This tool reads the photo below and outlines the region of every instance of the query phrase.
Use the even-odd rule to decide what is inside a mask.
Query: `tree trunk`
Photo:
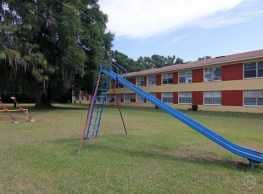
[[[43,88],[41,92],[40,90],[39,97],[38,95],[35,107],[38,108],[42,108],[40,109],[50,108],[52,107],[50,99],[49,90],[47,86],[46,87],[46,83],[44,80],[43,84]]]
[[[38,97],[35,107],[38,108],[51,108],[52,106],[49,98],[48,95],[47,95],[43,93]]]

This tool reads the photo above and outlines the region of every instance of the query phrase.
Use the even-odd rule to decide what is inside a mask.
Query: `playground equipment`
[[[82,129],[81,138],[83,140],[91,139],[96,138],[99,134],[102,115],[104,107],[107,101],[107,93],[109,89],[109,82],[108,78],[104,75],[99,73],[93,95],[91,99],[85,124],[84,128]],[[122,122],[124,131],[126,136],[127,136],[127,132],[126,125],[119,105],[117,102],[117,106]],[[119,69],[121,68],[118,66],[114,66]],[[123,69],[120,70],[123,71]]]
[[[12,122],[12,123],[17,124],[19,123],[17,115],[13,114],[14,113],[23,113],[25,118],[24,117],[25,121],[30,122],[34,122],[34,120],[30,114],[28,109],[26,109],[19,105],[16,98],[15,97],[11,97],[9,98],[13,101],[15,109],[10,109],[5,105],[3,103],[1,97],[0,98],[0,113],[4,113],[7,114]]]
[[[204,136],[220,146],[238,156],[248,159],[250,167],[252,167],[258,164],[263,163],[263,153],[257,151],[249,148],[243,147],[233,143],[217,133],[191,118],[185,114],[177,110],[171,106],[163,102],[154,96],[146,92],[139,87],[134,84],[130,82],[122,76],[114,72],[112,69],[106,68],[102,66],[100,70],[100,76],[106,76],[110,79],[121,84],[129,89],[134,92],[142,98],[152,103],[160,109],[167,113]],[[95,94],[94,96],[96,96],[96,92]]]

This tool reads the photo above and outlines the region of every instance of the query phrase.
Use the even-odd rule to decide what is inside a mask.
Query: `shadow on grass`
[[[262,118],[263,120],[263,114],[253,113],[249,113],[229,112],[225,112],[205,111],[201,111],[193,112],[195,111],[178,110],[192,117],[193,116],[207,116],[212,117],[210,116],[220,117],[224,117],[243,118]],[[29,107],[30,111],[37,112],[64,110],[87,110],[89,106],[86,104],[58,104],[54,103],[51,107],[47,108],[37,108],[33,106]],[[153,108],[151,107],[126,107],[124,106],[120,108],[124,111],[132,111],[141,112],[139,111],[150,112],[161,113],[165,114],[162,110]],[[116,106],[106,106],[107,109],[116,109]]]
[[[126,149],[122,147],[112,147],[104,145],[92,144],[90,144],[85,146],[89,148],[90,149],[99,150],[103,150],[113,152],[130,156],[148,158],[152,158],[160,160],[168,160],[185,162],[193,164],[197,164],[202,166],[213,165],[224,167],[230,169],[236,168],[240,170],[248,170],[250,169],[247,163],[242,162],[238,161],[228,160],[227,159],[223,160],[211,157],[203,157],[199,155],[194,154],[194,153],[190,155],[181,156],[177,154],[173,155],[162,153],[151,150],[145,151],[147,150],[136,150]]]
[[[60,111],[67,110],[87,110],[89,106],[87,105],[80,105],[64,104],[52,104],[52,106],[48,107],[40,107],[42,108],[32,106],[32,107],[28,108],[31,110],[29,111],[36,112],[46,112],[57,111],[62,110]]]
[[[223,167],[229,169],[235,169],[245,171],[249,171],[254,170],[249,167],[248,163],[243,162],[239,161],[235,161],[226,159],[219,159],[215,157],[211,156],[206,156],[196,153],[192,152],[191,154],[181,154],[175,153],[174,155],[160,152],[155,150],[155,146],[152,144],[153,148],[149,150],[139,150],[135,148],[130,148],[123,146],[121,147],[117,145],[116,146],[112,145],[99,144],[96,139],[89,142],[85,142],[85,144],[81,146],[79,139],[63,139],[57,140],[52,143],[65,144],[73,149],[72,154],[79,154],[84,153],[87,151],[93,151],[109,152],[116,153],[121,155],[133,157],[148,158],[160,160],[173,161],[177,161],[184,162],[192,164],[197,164],[201,166],[214,166]],[[259,165],[255,170],[263,170],[263,166]],[[156,145],[158,150],[160,148]]]

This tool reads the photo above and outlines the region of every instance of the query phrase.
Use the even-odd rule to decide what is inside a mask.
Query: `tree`
[[[86,80],[91,83],[98,65],[104,61],[108,55],[113,37],[111,33],[106,33],[106,28],[107,16],[100,11],[97,0],[43,0],[25,1],[7,0],[2,3],[0,14],[1,23],[0,36],[1,43],[0,50],[1,69],[5,69],[6,82],[9,83],[8,75],[12,74],[17,86],[23,90],[35,96],[39,105],[49,105],[54,96],[58,96],[71,88],[75,77]],[[27,80],[31,89],[28,89],[21,85],[21,80]]]
[[[112,54],[113,59],[119,64],[123,65],[129,72],[142,70],[147,69],[164,67],[165,66],[177,64],[183,64],[183,59],[177,57],[173,55],[174,56],[163,56],[155,54],[150,57],[140,57],[136,60],[130,58],[126,55],[118,51],[113,51]]]
[[[129,71],[134,71],[138,70],[138,67],[136,63],[133,59],[130,58],[126,55],[118,51],[112,51],[112,58],[116,63],[121,65],[126,69]]]

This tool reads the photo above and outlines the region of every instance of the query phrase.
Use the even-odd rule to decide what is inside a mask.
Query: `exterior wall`
[[[199,91],[196,91],[192,92],[192,98],[193,104],[198,105],[203,105],[203,92]]]
[[[173,84],[178,84],[178,72],[174,72],[173,75]]]
[[[201,111],[210,111],[227,112],[236,112],[253,113],[258,113],[263,114],[263,108],[257,107],[253,107],[235,106],[213,106],[199,105],[199,108],[197,108]],[[155,106],[149,103],[138,104],[136,103],[132,103],[130,104],[120,104],[121,106],[134,107],[147,107],[152,108]],[[180,110],[187,110],[191,109],[192,105],[178,104],[173,104],[172,106]]]
[[[199,105],[199,110],[204,111],[211,111],[228,112],[236,112],[253,113],[263,113],[263,108],[257,107],[253,107],[235,106],[215,106]],[[183,105],[179,104],[177,105],[173,105],[175,108],[185,110],[189,110],[187,109],[191,108],[191,105]]]
[[[234,80],[242,80],[243,78],[243,64],[232,64],[234,65],[230,65],[222,66],[222,79],[223,81]]]
[[[178,104],[178,94],[179,93],[175,92],[173,94],[173,104]]]
[[[158,86],[144,87],[142,88],[146,91],[155,93],[160,92],[182,92],[203,91],[223,91],[244,90],[263,90],[263,78],[258,78],[256,79],[235,80],[229,81],[218,81],[206,82],[187,84],[166,84]],[[125,88],[120,88],[115,92],[120,94],[127,93],[132,93],[131,91]],[[113,93],[112,89],[111,91],[110,89],[109,93]]]
[[[161,98],[162,94],[158,92],[155,94],[157,98],[161,100]]]
[[[147,76],[144,76],[144,86],[147,86]]]
[[[147,87],[147,86],[142,87],[142,89],[148,92],[155,94],[158,99],[161,99],[162,93],[165,92],[169,92],[173,93],[173,106],[179,109],[187,109],[191,108],[191,104],[187,105],[182,104],[178,104],[178,92],[192,92],[192,104],[195,104],[199,105],[199,110],[210,111],[250,112],[253,113],[263,113],[263,106],[257,106],[251,107],[247,106],[243,106],[243,91],[250,90],[263,90],[263,78],[247,79],[243,79],[243,63],[235,63],[237,64],[222,65],[221,73],[222,79],[221,81],[204,81],[204,73],[203,68],[195,69],[192,70],[192,83],[182,84],[178,83],[178,72],[173,72],[173,84],[162,84],[162,74],[156,74],[156,85]],[[222,105],[203,105],[203,93],[207,91],[220,91],[222,95]],[[129,106],[155,107],[152,105],[148,102],[144,103],[135,103],[129,103]],[[134,93],[129,90],[124,88],[119,88],[114,91],[118,94],[125,94]],[[132,83],[136,83],[136,77],[130,78],[129,79]],[[147,82],[147,77],[144,76],[146,84]],[[108,92],[113,94],[113,89]]]
[[[136,84],[136,77],[133,77],[128,79],[131,83]]]
[[[194,83],[199,82],[203,82],[203,69],[196,69],[192,71],[192,79]]]
[[[222,91],[222,105],[227,106],[243,106],[243,91],[239,90],[235,91]]]
[[[156,77],[156,83],[157,85],[161,85],[162,79],[162,75],[161,74],[157,74]]]

